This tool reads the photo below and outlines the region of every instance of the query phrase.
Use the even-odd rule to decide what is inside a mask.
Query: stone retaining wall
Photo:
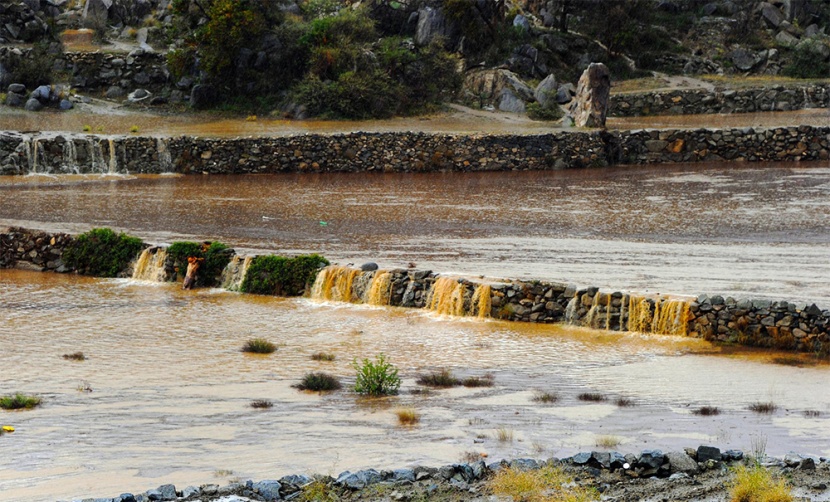
[[[823,310],[815,305],[798,305],[791,302],[726,298],[716,295],[702,295],[696,298],[671,298],[658,295],[646,296],[620,292],[601,292],[597,287],[581,288],[563,283],[532,281],[489,283],[489,311],[483,313],[486,317],[518,322],[553,323],[563,322],[588,328],[698,337],[709,340],[747,345],[826,354],[830,353],[830,310]],[[71,235],[60,233],[53,234],[11,227],[0,234],[0,268],[23,268],[48,271],[71,272],[61,261],[62,252],[74,239]],[[390,269],[388,294],[383,303],[392,306],[411,308],[430,308],[430,295],[434,285],[442,276],[426,270]],[[450,279],[456,295],[462,299],[457,311],[462,315],[477,315],[474,296],[477,288],[485,284],[464,279]],[[378,271],[362,271],[350,278],[352,301],[363,302]],[[340,268],[347,276],[350,269]]]
[[[736,160],[741,161],[794,161],[825,160],[830,158],[830,127],[799,126],[795,127],[764,128],[642,130],[608,132],[604,131],[574,131],[535,135],[454,135],[417,132],[322,134],[283,137],[216,139],[184,137],[166,138],[128,136],[124,137],[85,135],[31,135],[9,132],[0,133],[0,174],[55,173],[162,173],[166,172],[224,174],[297,172],[391,172],[539,170],[597,167],[623,163],[634,164]]]
[[[608,116],[617,117],[628,117],[658,115],[715,114],[744,113],[797,110],[809,108],[830,108],[830,84],[800,84],[798,85],[780,85],[742,89],[716,90],[694,89],[613,94],[610,99]]]

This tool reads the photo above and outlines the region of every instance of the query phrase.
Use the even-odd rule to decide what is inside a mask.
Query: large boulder
[[[568,114],[577,127],[605,127],[611,86],[610,73],[606,65],[599,63],[591,63],[582,74],[578,83],[576,96],[569,108]]]
[[[34,98],[29,98],[26,102],[24,106],[25,110],[30,111],[36,112],[42,110],[43,106],[40,101]]]
[[[455,33],[455,25],[448,19],[440,8],[434,8],[426,6],[418,11],[418,18],[415,36],[415,43],[420,46],[428,45],[433,39],[440,36],[445,38],[448,44],[450,44]]]
[[[212,86],[204,84],[197,84],[192,88],[190,98],[190,106],[196,109],[205,109],[214,105],[216,98],[216,91]]]
[[[109,16],[109,10],[113,4],[113,0],[87,0],[85,4],[84,10],[82,15],[84,22],[87,27],[95,28],[106,24]]]
[[[494,69],[492,70],[475,70],[468,73],[465,79],[462,92],[466,100],[476,102],[481,105],[491,105],[502,111],[517,113],[524,112],[526,103],[534,101],[533,90],[514,73],[503,69]]]
[[[537,102],[544,108],[551,108],[557,104],[557,99],[558,85],[554,75],[550,74],[539,83],[534,91],[534,96]]]

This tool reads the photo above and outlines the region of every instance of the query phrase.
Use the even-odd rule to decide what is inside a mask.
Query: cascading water
[[[437,278],[433,284],[427,297],[427,301],[426,305],[428,309],[439,314],[459,316],[464,316],[466,311],[465,306],[465,296],[467,289],[465,284],[455,279],[449,278]]]
[[[580,302],[579,296],[574,296],[569,301],[566,307],[565,312],[565,319],[566,323],[571,324],[576,324],[578,320],[577,316],[578,308],[579,300]]]
[[[108,173],[113,174],[117,174],[117,156],[116,145],[113,139],[109,137],[108,142],[109,159],[108,166]]]
[[[363,299],[365,304],[381,306],[390,304],[391,296],[392,276],[391,272],[379,270],[375,273]]]
[[[492,293],[491,286],[486,284],[479,284],[474,291],[471,300],[471,314],[475,315],[479,318],[487,318],[491,316],[492,304]]]
[[[249,267],[253,259],[253,256],[249,256],[243,257],[235,255],[230,261],[221,274],[221,288],[231,291],[239,291]]]
[[[165,282],[167,278],[165,270],[165,263],[167,256],[166,249],[159,247],[152,247],[142,251],[135,265],[132,278],[138,280],[156,282]]]
[[[80,171],[77,158],[77,149],[74,140],[68,138],[64,143],[62,149],[62,168],[64,172],[78,174]]]
[[[348,267],[335,265],[331,265],[326,267],[319,272],[312,287],[311,294],[312,298],[320,300],[328,300],[348,302],[352,302],[354,297],[352,290],[354,279],[360,274],[361,270]]]
[[[651,300],[644,297],[632,295],[629,302],[628,330],[638,332],[682,336],[687,335],[687,328],[690,306],[688,301],[677,299],[669,299]]]
[[[101,142],[90,138],[88,142],[89,153],[91,161],[91,172],[98,173],[106,173],[109,166],[105,164]]]
[[[165,138],[157,138],[157,147],[159,167],[160,173],[173,173],[173,165],[171,152],[169,150],[168,140]]]

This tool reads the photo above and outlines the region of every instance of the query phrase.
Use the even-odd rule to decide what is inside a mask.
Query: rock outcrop
[[[569,107],[569,115],[577,127],[605,128],[611,86],[610,73],[607,67],[601,63],[591,63],[583,73],[578,83],[576,97]]]

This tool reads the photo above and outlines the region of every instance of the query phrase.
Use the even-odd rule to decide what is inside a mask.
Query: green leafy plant
[[[127,235],[123,233],[117,234],[109,228],[96,228],[80,235],[64,251],[62,258],[66,265],[76,270],[81,274],[102,277],[115,277],[126,270],[131,262],[145,246],[141,239]]]
[[[292,296],[298,296],[304,294],[308,284],[312,283],[319,269],[329,264],[328,260],[316,254],[288,258],[274,255],[258,256],[252,260],[242,284],[240,290],[247,293]]]
[[[320,372],[312,372],[305,375],[300,383],[294,385],[292,386],[300,390],[317,391],[331,391],[340,389],[342,386],[338,378],[326,373]]]
[[[15,393],[17,394],[0,397],[0,408],[7,410],[31,409],[41,404],[42,399],[34,396],[28,396],[21,393]]]
[[[398,393],[400,387],[401,381],[398,375],[398,369],[387,361],[383,353],[380,353],[374,362],[366,358],[360,363],[355,359],[353,362],[353,366],[357,372],[357,376],[354,388],[355,392],[371,396],[393,395]]]

